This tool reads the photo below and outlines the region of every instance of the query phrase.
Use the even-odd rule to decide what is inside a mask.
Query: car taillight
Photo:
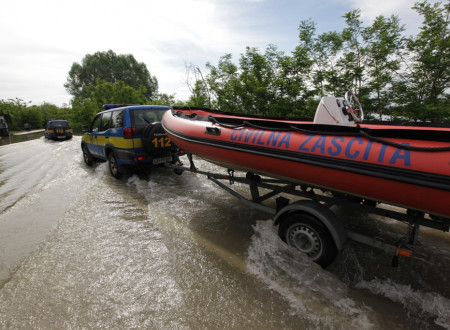
[[[133,138],[135,136],[136,132],[136,128],[134,127],[126,127],[125,129],[124,127],[123,134],[124,138]]]
[[[71,129],[71,126],[69,126],[65,129]]]
[[[46,129],[50,130],[53,130],[53,127],[50,126]]]

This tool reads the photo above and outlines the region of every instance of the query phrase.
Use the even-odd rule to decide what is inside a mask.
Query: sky
[[[0,4],[0,100],[19,99],[30,104],[40,105],[45,102],[61,106],[70,104],[71,95],[66,92],[64,86],[73,62],[81,63],[85,55],[112,50],[117,54],[131,54],[139,62],[144,62],[151,75],[157,77],[160,93],[175,94],[176,100],[188,100],[189,92],[186,82],[186,65],[197,65],[203,73],[207,72],[204,64],[208,62],[216,66],[221,56],[231,53],[233,61],[237,64],[241,53],[245,53],[246,46],[256,47],[263,52],[269,44],[273,44],[288,55],[298,44],[298,26],[301,21],[310,19],[317,24],[317,32],[341,31],[345,25],[342,16],[353,9],[361,9],[361,18],[366,25],[370,25],[375,17],[397,15],[405,26],[407,35],[416,34],[422,21],[421,17],[411,8],[417,0],[157,0],[2,0]]]

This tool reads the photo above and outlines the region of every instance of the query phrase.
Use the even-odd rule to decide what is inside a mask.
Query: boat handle
[[[218,127],[206,127],[206,129],[204,133],[206,134],[218,136],[221,134],[221,129]]]

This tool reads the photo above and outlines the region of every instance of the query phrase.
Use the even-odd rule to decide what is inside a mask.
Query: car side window
[[[100,128],[100,131],[105,131],[110,128],[110,124],[112,112],[107,112],[102,115],[102,116]]]
[[[112,114],[112,123],[111,127],[114,128],[119,128],[123,127],[123,123],[124,111],[122,110],[118,110],[120,111],[113,111]]]
[[[100,130],[100,126],[101,120],[102,115],[100,114],[101,115],[97,115],[93,122],[91,126],[91,130],[89,131],[94,132],[98,132]]]

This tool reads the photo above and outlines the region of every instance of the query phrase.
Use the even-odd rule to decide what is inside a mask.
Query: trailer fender
[[[319,203],[313,201],[305,200],[301,200],[288,205],[280,209],[276,214],[274,218],[274,225],[278,225],[287,215],[296,212],[301,212],[310,214],[316,218],[327,228],[333,239],[337,249],[340,251],[343,247],[346,241],[347,237],[347,232],[343,225],[336,215],[327,207]]]

